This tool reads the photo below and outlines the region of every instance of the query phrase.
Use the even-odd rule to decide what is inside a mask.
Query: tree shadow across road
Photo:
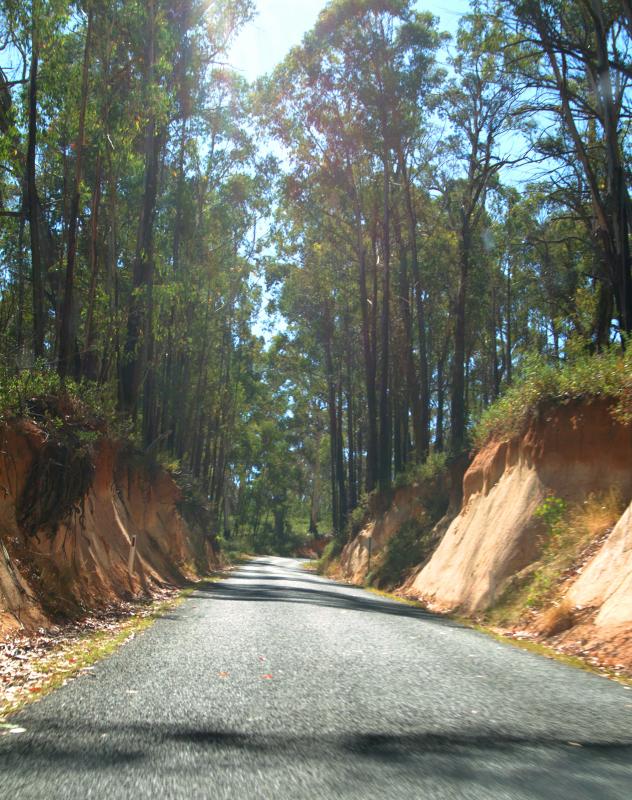
[[[196,599],[208,599],[213,601],[306,604],[349,611],[367,612],[428,621],[435,621],[445,627],[462,627],[457,624],[419,608],[369,594],[363,594],[332,583],[307,578],[301,581],[285,578],[285,582],[313,584],[316,588],[293,585],[269,585],[272,579],[266,575],[259,576],[239,574],[235,581],[210,584],[199,589],[195,595]]]
[[[382,731],[362,731],[346,733],[293,734],[269,731],[252,733],[185,724],[118,723],[84,726],[75,723],[70,734],[56,735],[60,720],[43,720],[20,741],[12,740],[10,748],[0,747],[0,768],[36,771],[59,766],[77,775],[130,767],[142,770],[144,762],[166,774],[176,774],[183,765],[213,774],[235,767],[236,762],[257,769],[279,769],[288,775],[319,763],[338,774],[342,782],[352,780],[357,769],[365,778],[369,772],[404,775],[411,780],[452,787],[456,798],[463,789],[487,792],[486,798],[513,797],[546,800],[556,798],[624,800],[621,789],[631,777],[632,741],[581,740],[573,744],[547,735],[516,735],[486,727],[444,731],[438,730],[397,733]]]

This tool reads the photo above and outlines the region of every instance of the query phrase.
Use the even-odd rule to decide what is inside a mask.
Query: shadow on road
[[[419,780],[431,778],[479,791],[504,789],[511,798],[514,791],[533,800],[549,800],[553,797],[621,800],[622,795],[609,787],[625,785],[632,757],[632,741],[580,741],[572,743],[544,735],[518,736],[491,729],[470,729],[466,731],[426,731],[397,734],[374,732],[343,734],[298,735],[266,732],[261,734],[175,724],[109,724],[72,727],[72,734],[61,737],[54,735],[58,720],[41,720],[39,730],[32,730],[28,737],[12,742],[9,750],[0,747],[0,768],[9,768],[18,764],[22,770],[38,770],[50,764],[78,773],[115,769],[143,762],[161,764],[162,771],[173,772],[196,763],[201,770],[232,769],[236,759],[243,764],[243,752],[249,754],[255,763],[267,767],[325,762],[343,775],[352,762],[361,770],[394,767]]]
[[[350,611],[357,611],[386,614],[394,616],[435,621],[445,627],[461,627],[456,624],[418,608],[368,594],[351,593],[355,590],[347,590],[332,583],[306,578],[301,581],[285,578],[285,583],[312,583],[316,588],[307,588],[303,586],[283,586],[269,585],[271,579],[265,574],[258,577],[251,575],[238,574],[234,582],[222,582],[201,587],[195,595],[196,599],[207,599],[215,601],[292,603],[307,604]]]

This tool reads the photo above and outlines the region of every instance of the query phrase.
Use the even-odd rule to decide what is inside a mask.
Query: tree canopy
[[[141,448],[189,477],[211,508],[216,532],[247,539],[257,547],[289,548],[296,533],[347,535],[350,518],[370,492],[385,491],[439,453],[456,462],[471,448],[474,423],[535,358],[548,365],[626,345],[632,328],[630,106],[632,11],[629,3],[604,0],[474,0],[454,40],[440,30],[438,19],[410,0],[334,0],[325,5],[315,26],[273,71],[251,86],[224,64],[234,36],[255,14],[251,0],[118,0],[106,4],[87,0],[1,0],[0,7],[0,345],[5,383],[25,375],[55,375],[87,394],[95,391]]]

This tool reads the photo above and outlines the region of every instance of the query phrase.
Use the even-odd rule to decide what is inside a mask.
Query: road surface
[[[252,561],[227,580],[206,587],[97,667],[13,718],[26,732],[0,737],[0,797],[10,799],[161,798],[264,799],[334,798],[418,800],[631,800],[632,796],[632,690],[517,649],[418,610],[305,573],[296,560],[271,558]]]

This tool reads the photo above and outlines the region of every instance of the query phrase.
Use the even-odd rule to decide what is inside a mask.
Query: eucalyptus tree
[[[441,40],[431,16],[417,13],[407,0],[352,2],[348,0],[327,5],[314,28],[272,76],[262,90],[262,108],[272,133],[281,140],[291,154],[294,182],[304,193],[317,186],[314,198],[334,220],[336,228],[353,248],[357,271],[357,298],[361,322],[367,421],[366,487],[369,492],[379,483],[383,489],[390,483],[392,446],[391,369],[393,228],[394,184],[398,170],[406,188],[407,203],[403,212],[409,228],[408,238],[416,240],[416,219],[409,174],[411,154],[417,152],[420,127],[420,104],[441,78],[433,58]],[[425,326],[422,304],[418,303],[423,404],[429,404],[424,347]],[[417,427],[419,457],[427,450],[424,435]],[[418,274],[413,278],[418,301],[422,291]]]
[[[631,40],[629,5],[595,0],[549,0],[542,2],[511,0],[500,5],[506,24],[515,35],[515,64],[534,94],[529,106],[555,125],[554,135],[548,130],[539,139],[547,154],[557,161],[560,182],[570,175],[581,197],[590,209],[587,235],[593,240],[598,264],[598,285],[597,316],[592,340],[598,348],[608,343],[611,333],[611,320],[616,316],[619,332],[628,333],[632,330],[632,280],[629,238],[631,225],[628,170],[626,166],[629,146],[630,97],[629,93]]]
[[[515,127],[514,114],[518,98],[518,89],[502,58],[502,29],[498,23],[476,10],[461,21],[457,40],[458,50],[452,62],[456,77],[445,93],[443,110],[451,124],[453,134],[449,141],[455,159],[449,167],[454,177],[444,176],[445,196],[452,226],[458,237],[458,270],[456,290],[453,300],[454,336],[454,351],[452,363],[450,417],[450,447],[453,454],[458,455],[465,447],[467,414],[465,390],[468,285],[471,275],[474,251],[484,232],[481,226],[485,218],[488,196],[497,184],[501,170],[518,159],[505,140]]]
[[[149,453],[160,453],[193,474],[219,516],[227,514],[223,503],[235,479],[234,434],[242,425],[250,352],[258,347],[250,330],[260,300],[253,280],[257,223],[268,211],[271,163],[260,157],[242,121],[248,116],[246,84],[219,63],[237,29],[253,13],[250,0],[188,0],[184,2],[121,0],[110,3],[37,0],[27,4],[6,0],[0,4],[1,65],[0,94],[0,246],[4,264],[0,316],[4,329],[0,345],[5,364],[22,364],[98,382],[104,395],[118,398],[122,419],[136,417],[132,430]],[[43,356],[47,363],[33,361],[33,356]]]

